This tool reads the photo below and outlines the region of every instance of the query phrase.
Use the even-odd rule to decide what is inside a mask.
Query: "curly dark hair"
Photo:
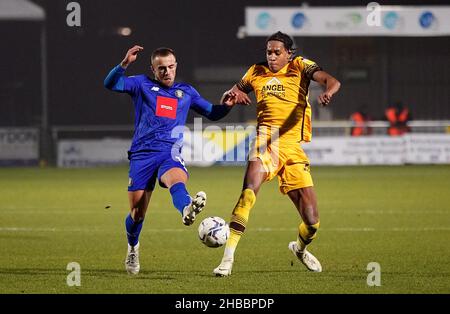
[[[294,40],[288,35],[279,31],[269,36],[266,40],[266,45],[269,41],[273,41],[273,40],[282,42],[287,50],[291,53],[293,54],[296,52],[297,48],[296,48]]]

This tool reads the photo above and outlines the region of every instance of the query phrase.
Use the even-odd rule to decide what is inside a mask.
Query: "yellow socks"
[[[230,223],[230,236],[226,243],[224,255],[224,259],[234,259],[234,252],[243,232],[244,232],[248,221],[249,215],[251,209],[254,205],[256,201],[256,197],[253,190],[249,189],[243,190],[239,199],[233,211]]]
[[[312,240],[316,237],[318,228],[319,228],[320,223],[319,220],[316,224],[312,225],[306,225],[303,221],[299,226],[299,232],[297,242],[298,246],[300,249],[300,251],[303,251],[307,245],[311,243]]]

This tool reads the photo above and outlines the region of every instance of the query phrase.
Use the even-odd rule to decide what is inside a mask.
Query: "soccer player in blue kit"
[[[135,110],[135,129],[132,143],[128,155],[130,161],[128,193],[130,206],[130,213],[126,218],[125,223],[128,241],[128,247],[125,265],[127,272],[131,274],[138,274],[140,269],[139,256],[139,237],[152,192],[157,178],[161,186],[169,189],[175,207],[181,214],[183,224],[190,225],[194,222],[196,215],[201,212],[206,203],[206,194],[200,190],[193,199],[189,194],[185,186],[188,179],[188,173],[181,155],[183,131],[189,108],[211,120],[217,120],[225,116],[237,101],[236,93],[230,92],[225,92],[222,97],[220,105],[213,105],[203,98],[199,94],[193,87],[187,84],[175,82],[177,63],[174,51],[169,48],[158,48],[151,54],[151,69],[154,75],[154,79],[144,75],[132,76],[128,77],[124,75],[126,68],[136,60],[143,47],[136,45],[128,50],[125,57],[120,64],[113,68],[104,80],[105,87],[113,91],[127,93],[132,97]]]

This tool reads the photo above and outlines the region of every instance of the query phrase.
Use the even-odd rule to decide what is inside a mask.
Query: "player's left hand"
[[[325,93],[320,94],[318,98],[318,100],[319,104],[323,106],[327,106],[330,102],[332,97],[332,93],[328,92],[323,92]]]

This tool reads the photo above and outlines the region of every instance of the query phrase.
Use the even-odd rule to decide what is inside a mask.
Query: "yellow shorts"
[[[299,143],[291,143],[288,145],[274,145],[270,144],[263,148],[256,149],[254,144],[248,159],[252,160],[258,157],[261,161],[267,174],[266,181],[270,181],[276,176],[278,176],[279,186],[280,192],[286,195],[289,191],[301,188],[313,186],[313,181],[310,172],[310,165],[309,160]],[[257,144],[258,140],[255,141]]]

